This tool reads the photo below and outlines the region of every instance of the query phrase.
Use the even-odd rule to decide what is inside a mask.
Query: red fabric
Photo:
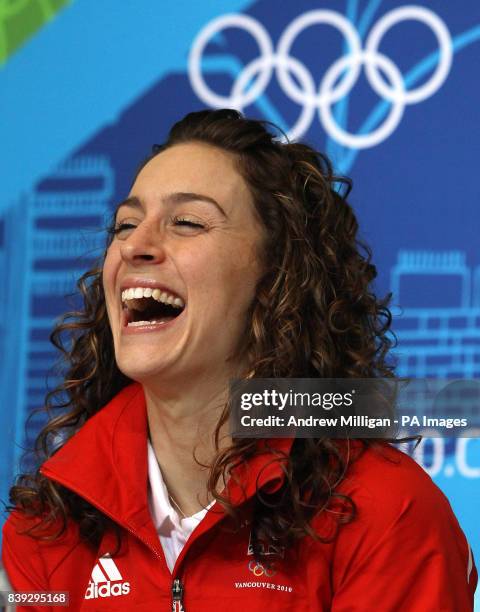
[[[430,478],[410,457],[387,445],[381,452],[368,449],[352,465],[337,491],[351,496],[357,507],[357,519],[341,528],[336,538],[327,544],[305,537],[267,572],[249,553],[249,525],[245,522],[238,533],[233,533],[221,507],[215,504],[192,534],[175,565],[173,575],[169,572],[147,505],[147,425],[144,394],[138,383],[127,387],[95,416],[41,468],[45,475],[71,488],[122,526],[123,546],[111,561],[98,559],[115,548],[113,535],[107,531],[97,551],[80,540],[76,523],[70,522],[66,534],[53,541],[39,540],[17,533],[33,523],[18,512],[12,513],[3,528],[3,562],[13,587],[17,591],[70,591],[70,610],[130,610],[141,611],[182,609],[179,604],[172,608],[172,587],[176,578],[183,585],[183,609],[187,612],[218,610],[250,612],[299,610],[345,612],[378,610],[382,612],[466,612],[473,609],[473,596],[478,576],[471,560],[468,581],[469,547],[448,502]],[[282,469],[264,454],[241,466],[236,474],[245,486],[231,485],[232,499],[241,504],[247,517],[257,482],[273,491],[282,483]],[[334,507],[318,515],[312,523],[318,534],[328,537],[335,524]],[[288,454],[293,440],[279,439],[269,443]],[[46,610],[46,607],[18,607],[25,611]]]

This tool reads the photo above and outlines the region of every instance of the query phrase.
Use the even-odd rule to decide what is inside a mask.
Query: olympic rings
[[[349,44],[351,54],[355,56],[361,53],[361,40],[353,25],[341,14],[328,10],[312,10],[294,19],[282,34],[278,43],[277,55],[286,59],[292,46],[294,39],[305,28],[315,24],[323,24],[332,25],[342,33]],[[360,65],[355,62],[354,68],[346,77],[336,90],[326,91],[321,95],[313,99],[307,97],[298,89],[286,70],[282,66],[277,72],[278,79],[284,89],[294,101],[303,104],[310,103],[319,105],[337,102],[352,89],[359,75]]]
[[[271,63],[271,66],[282,67],[288,66],[297,77],[307,92],[310,99],[313,99],[315,94],[315,86],[311,74],[300,61],[294,58],[289,56],[282,57],[278,55],[272,55],[269,57],[261,57],[249,63],[240,75],[234,84],[232,91],[232,96],[239,100],[244,87],[255,73],[265,68],[265,63]],[[306,103],[296,123],[289,131],[289,138],[292,140],[299,138],[307,131],[313,119],[315,112],[315,105],[312,103]],[[235,107],[240,111],[243,110],[244,104]]]
[[[249,570],[257,577],[264,575],[268,577],[275,576],[276,572],[273,568],[271,569],[264,568],[263,565],[253,560],[251,560],[248,565]]]
[[[403,93],[400,99],[407,104],[417,103],[424,100],[434,94],[440,87],[447,77],[451,67],[453,55],[452,43],[448,29],[442,20],[431,10],[418,6],[404,6],[390,11],[379,20],[372,29],[366,42],[366,50],[375,55],[381,40],[385,33],[394,25],[405,20],[418,20],[429,26],[437,38],[440,52],[438,65],[430,80],[415,90],[411,90]],[[373,87],[387,99],[391,101],[395,101],[395,93],[388,89],[379,75],[374,65],[366,63],[366,70],[367,76]]]
[[[281,34],[275,53],[268,31],[256,19],[243,14],[225,14],[211,21],[202,29],[193,42],[189,58],[188,71],[192,87],[199,98],[212,107],[229,107],[242,110],[262,95],[267,88],[274,70],[279,83],[286,95],[293,101],[303,106],[300,116],[287,135],[292,141],[299,138],[309,129],[317,108],[319,118],[326,132],[339,143],[354,149],[360,149],[375,146],[390,136],[400,122],[406,105],[418,103],[433,95],[443,85],[450,71],[453,55],[451,36],[445,23],[431,10],[420,6],[406,5],[390,11],[380,18],[370,31],[363,50],[360,37],[353,24],[340,13],[327,9],[309,11],[295,18]],[[378,51],[381,41],[390,28],[406,20],[415,20],[423,23],[432,30],[439,44],[438,65],[428,80],[416,89],[407,90],[402,74],[392,60]],[[248,32],[255,40],[261,55],[242,68],[233,85],[229,96],[214,93],[205,82],[202,72],[202,58],[206,46],[213,36],[228,27],[240,28]],[[336,122],[331,111],[332,105],[351,92],[359,77],[363,64],[365,68],[365,75],[372,89],[385,100],[391,103],[391,110],[382,124],[368,134],[352,134],[341,128]],[[305,28],[323,23],[335,28],[344,36],[350,52],[337,60],[327,70],[317,87],[313,77],[304,64],[290,54],[294,41]],[[291,77],[291,72],[296,78],[299,84]]]
[[[216,94],[209,89],[204,80],[201,71],[201,62],[203,51],[208,42],[213,36],[226,27],[234,27],[245,29],[255,38],[261,53],[261,57],[270,58],[273,54],[273,46],[268,33],[264,27],[252,17],[242,14],[225,14],[213,20],[199,33],[192,46],[189,58],[189,74],[191,82],[198,96],[209,105],[215,107],[222,107],[226,106],[236,108],[250,104],[265,90],[271,77],[271,65],[267,66],[267,70],[263,72],[253,87],[243,96],[235,96],[235,104],[232,104],[232,97],[227,97]]]
[[[329,104],[323,104],[319,106],[320,118],[327,132],[340,143],[351,148],[365,148],[373,146],[383,141],[396,129],[403,115],[405,105],[401,97],[405,90],[402,75],[394,63],[384,55],[378,53],[372,56],[370,52],[366,51],[356,56],[345,56],[336,61],[328,70],[321,84],[320,95],[322,95],[324,89],[327,91],[347,66],[353,62],[368,65],[379,65],[388,76],[393,86],[395,96],[390,113],[384,123],[369,134],[362,134],[354,135],[340,128],[335,121],[331,112]],[[376,82],[373,88],[378,92]]]

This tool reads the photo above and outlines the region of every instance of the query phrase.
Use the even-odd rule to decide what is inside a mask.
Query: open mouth
[[[182,298],[171,293],[157,289],[136,287],[122,290],[122,302],[124,314],[124,319],[126,327],[135,327],[159,325],[163,325],[171,321],[180,315],[185,308],[185,303]]]

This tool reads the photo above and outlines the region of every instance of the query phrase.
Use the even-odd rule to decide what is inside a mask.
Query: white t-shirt
[[[170,503],[168,493],[152,445],[148,439],[148,476],[149,480],[148,495],[149,509],[163,549],[168,567],[172,573],[176,561],[189,536],[204,517],[207,511],[214,504],[214,500],[205,508],[191,516],[182,519]]]

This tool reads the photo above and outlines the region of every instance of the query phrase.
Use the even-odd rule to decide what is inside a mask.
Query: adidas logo
[[[104,555],[103,557],[99,558],[91,573],[91,579],[85,594],[85,599],[108,598],[106,597],[126,595],[130,592],[130,582],[124,582],[121,574],[112,558],[108,555]]]

